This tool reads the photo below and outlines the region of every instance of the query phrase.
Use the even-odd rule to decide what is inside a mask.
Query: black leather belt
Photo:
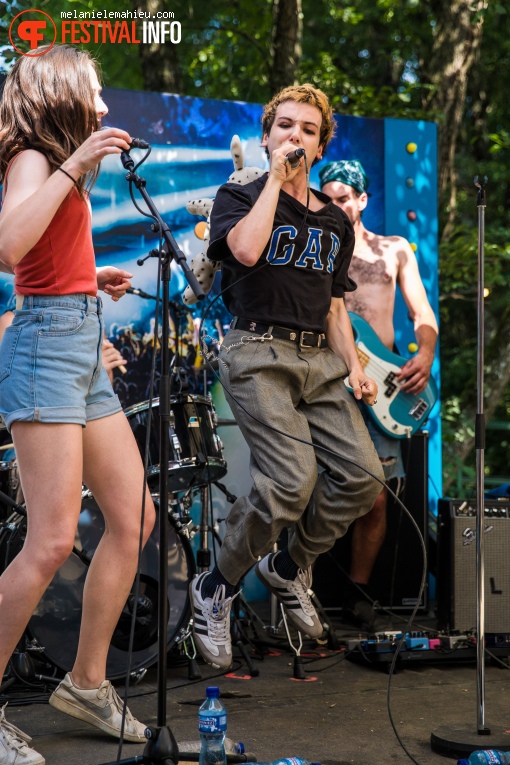
[[[231,323],[231,328],[251,332],[262,335],[266,334],[276,338],[292,341],[298,344],[300,348],[327,348],[327,340],[325,334],[308,331],[301,331],[297,329],[287,328],[274,325],[268,325],[238,317],[235,317]]]

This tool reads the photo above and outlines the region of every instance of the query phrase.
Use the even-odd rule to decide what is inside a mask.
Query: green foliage
[[[199,3],[189,5],[181,0],[175,4],[176,16],[182,20],[185,37],[182,47],[186,63],[183,69],[185,94],[211,98],[242,100],[257,102],[263,101],[269,96],[270,49],[272,25],[272,4],[270,0],[261,0],[257,3],[239,2],[226,3],[216,0],[207,4]]]
[[[430,51],[432,37],[427,15],[422,4],[400,0],[381,0],[375,3],[365,0],[354,5],[346,0],[303,0],[304,24],[303,59],[299,71],[300,79],[306,79],[323,88],[329,94],[336,109],[344,113],[363,116],[421,118],[431,119],[432,115],[424,113],[421,104],[421,91],[427,85],[419,75],[420,60]]]

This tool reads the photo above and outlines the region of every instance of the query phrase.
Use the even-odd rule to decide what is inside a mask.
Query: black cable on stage
[[[268,266],[280,253],[277,251],[271,260],[267,260],[220,291],[208,304],[200,322],[199,333],[202,349],[201,354],[215,377],[220,383],[225,391],[247,415],[264,427],[279,434],[320,451],[327,453],[362,470],[387,489],[401,509],[405,512],[415,528],[422,548],[423,560],[422,577],[415,606],[406,624],[401,638],[396,647],[394,657],[390,669],[388,683],[387,704],[388,714],[392,728],[399,744],[415,765],[420,765],[407,749],[396,728],[391,709],[391,680],[393,671],[405,640],[405,635],[414,621],[425,590],[427,571],[427,554],[424,540],[418,525],[409,510],[399,498],[395,492],[370,471],[347,457],[322,446],[285,432],[265,422],[246,409],[236,398],[231,391],[223,382],[212,366],[211,359],[214,354],[207,350],[206,341],[207,337],[203,330],[205,320],[214,303],[227,291],[261,269]],[[298,233],[302,230],[309,211],[309,181],[307,191],[307,202],[305,215]],[[308,177],[309,173],[305,154],[304,159]]]

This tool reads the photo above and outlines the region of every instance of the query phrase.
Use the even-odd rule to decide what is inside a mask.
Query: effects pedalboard
[[[377,666],[388,672],[398,646],[402,641],[394,671],[404,668],[406,664],[420,662],[439,662],[476,661],[476,636],[472,634],[448,634],[431,630],[425,631],[414,631],[406,633],[403,640],[403,633],[399,631],[378,632],[366,637],[348,638],[346,659],[356,663]],[[485,634],[485,641],[488,658],[503,659],[510,657],[510,634]]]

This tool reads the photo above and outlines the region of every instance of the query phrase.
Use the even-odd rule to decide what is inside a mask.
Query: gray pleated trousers
[[[220,349],[220,373],[222,381],[235,398],[227,396],[238,424],[251,450],[250,469],[254,484],[248,496],[239,498],[233,505],[226,522],[226,532],[218,559],[219,570],[228,581],[235,585],[259,557],[270,551],[284,527],[290,527],[289,552],[296,564],[304,570],[322,553],[330,549],[336,540],[345,533],[350,523],[371,509],[383,485],[363,470],[363,467],[384,483],[383,471],[359,409],[343,381],[347,374],[346,365],[329,349],[300,349],[296,343],[287,340],[251,341],[246,338],[258,337],[239,330],[229,330]],[[314,445],[307,445],[268,428],[262,422]],[[247,412],[254,414],[262,423],[250,417]]]

